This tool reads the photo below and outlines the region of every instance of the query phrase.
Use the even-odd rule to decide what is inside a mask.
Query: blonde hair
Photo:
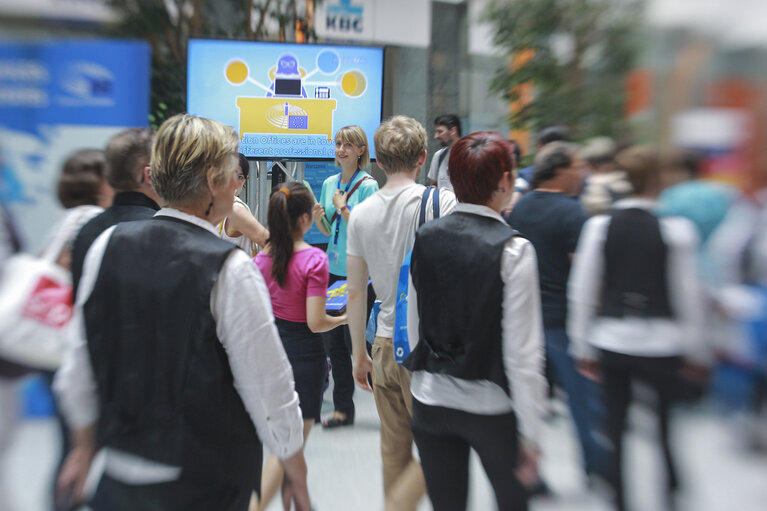
[[[420,157],[426,149],[427,137],[426,131],[422,125],[414,119],[403,115],[397,115],[383,122],[376,131],[374,138],[376,153],[376,158],[380,166],[388,173],[394,173],[411,170],[416,166]]]
[[[207,171],[213,169],[213,182],[218,184],[227,178],[227,173],[236,167],[236,154],[239,141],[234,129],[212,120],[187,114],[178,114],[165,121],[158,130],[153,144],[150,171],[152,182],[158,194],[167,205],[187,206],[194,205],[207,198]]]
[[[358,168],[363,169],[370,163],[369,148],[368,141],[365,132],[359,126],[353,125],[351,126],[346,126],[339,129],[335,136],[335,142],[341,141],[343,143],[350,143],[355,146],[360,147],[364,147],[364,151],[360,156],[358,162]],[[336,157],[335,161],[336,167],[341,165]]]

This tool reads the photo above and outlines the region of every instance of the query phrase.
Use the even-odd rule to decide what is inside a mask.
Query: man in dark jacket
[[[75,240],[72,252],[72,267],[73,289],[76,294],[86,253],[95,239],[108,228],[121,222],[146,219],[152,217],[158,209],[160,200],[153,187],[149,175],[149,167],[153,133],[151,129],[130,128],[119,133],[110,140],[106,149],[106,178],[116,193],[111,207],[92,219],[83,226]]]

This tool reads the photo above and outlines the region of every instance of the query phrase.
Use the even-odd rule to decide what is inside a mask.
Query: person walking
[[[385,508],[389,511],[413,511],[426,492],[421,466],[412,454],[413,441],[409,423],[411,414],[410,371],[395,362],[393,350],[393,338],[398,277],[405,257],[412,247],[426,188],[415,181],[426,158],[426,130],[415,120],[405,116],[396,116],[380,124],[374,138],[378,161],[386,173],[387,181],[383,188],[355,209],[350,220],[348,246],[348,298],[347,307],[353,346],[354,379],[361,388],[373,392],[381,426],[381,447]],[[381,303],[376,325],[375,340],[369,357],[365,345],[367,286],[369,277]],[[455,195],[450,191],[442,188],[439,192],[439,217],[449,214],[455,206]],[[434,217],[434,190],[426,199],[424,210],[427,222]]]
[[[59,488],[79,501],[94,453],[102,447],[105,454],[104,472],[90,507],[95,511],[174,510],[218,510],[245,511],[261,471],[262,439],[282,462],[285,474],[283,492],[286,503],[294,502],[298,511],[309,511],[301,416],[291,368],[274,324],[268,292],[260,273],[246,253],[219,238],[214,226],[232,211],[238,138],[234,130],[215,121],[181,113],[166,120],[155,135],[149,177],[165,205],[151,220],[121,223],[103,232],[87,253],[70,331],[70,341],[54,385],[75,443],[59,476]]]
[[[571,266],[582,226],[587,216],[575,196],[580,188],[585,164],[578,154],[578,146],[564,142],[552,142],[544,147],[536,156],[532,178],[533,190],[524,195],[511,212],[508,223],[534,245],[537,256],[547,367],[552,382],[566,393],[568,406],[579,441],[584,471],[587,476],[601,476],[603,471],[604,449],[596,440],[595,434],[600,424],[600,390],[597,384],[590,381],[578,372],[573,358],[568,351],[570,342],[567,333],[567,287]]]
[[[121,222],[151,218],[159,208],[160,199],[153,187],[149,173],[150,158],[154,133],[149,129],[131,128],[114,135],[107,144],[105,152],[106,165],[104,173],[107,181],[115,192],[111,206],[85,224],[79,231],[74,241],[72,253],[72,276],[73,290],[76,294],[86,254],[94,240],[106,229]]]
[[[452,214],[424,225],[417,232],[412,255],[408,301],[408,338],[415,346],[403,365],[413,371],[411,386],[413,401],[412,431],[420,456],[429,495],[435,511],[463,511],[467,507],[470,448],[476,451],[492,485],[499,511],[526,510],[530,487],[537,482],[537,468],[546,384],[543,375],[543,338],[534,246],[507,225],[500,214],[514,191],[514,170],[508,142],[496,133],[482,132],[464,136],[453,145],[450,164],[453,188],[459,201]]]
[[[584,226],[571,273],[568,290],[569,308],[568,332],[572,341],[571,351],[582,373],[592,379],[602,379],[607,415],[607,433],[612,449],[608,462],[607,478],[614,490],[614,506],[619,511],[628,509],[625,492],[623,442],[629,405],[634,401],[633,388],[638,383],[648,389],[648,402],[657,422],[658,440],[663,460],[662,466],[650,472],[665,475],[664,487],[658,490],[665,501],[657,504],[654,509],[673,507],[671,497],[679,482],[670,442],[670,409],[680,382],[679,373],[691,359],[698,364],[706,357],[703,322],[703,296],[696,271],[698,236],[694,224],[683,217],[659,217],[654,213],[661,188],[660,162],[656,151],[648,147],[633,147],[618,154],[616,162],[626,173],[633,189],[632,195],[616,202],[608,213],[591,217]]]

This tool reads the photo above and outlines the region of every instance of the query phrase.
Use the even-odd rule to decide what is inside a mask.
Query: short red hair
[[[454,143],[450,149],[449,166],[450,179],[456,196],[461,203],[487,204],[496,188],[504,172],[510,172],[514,169],[512,157],[513,149],[510,143],[497,133],[487,131],[473,133],[463,137]]]

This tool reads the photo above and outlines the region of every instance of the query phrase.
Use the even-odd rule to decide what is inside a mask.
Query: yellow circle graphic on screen
[[[242,61],[238,60],[234,60],[227,65],[226,70],[226,77],[231,83],[236,84],[240,84],[244,82],[248,77],[249,71],[247,65]]]
[[[345,94],[351,97],[357,97],[364,93],[366,89],[366,80],[364,75],[360,72],[355,70],[356,71],[349,71],[342,76],[341,83],[341,88]]]

